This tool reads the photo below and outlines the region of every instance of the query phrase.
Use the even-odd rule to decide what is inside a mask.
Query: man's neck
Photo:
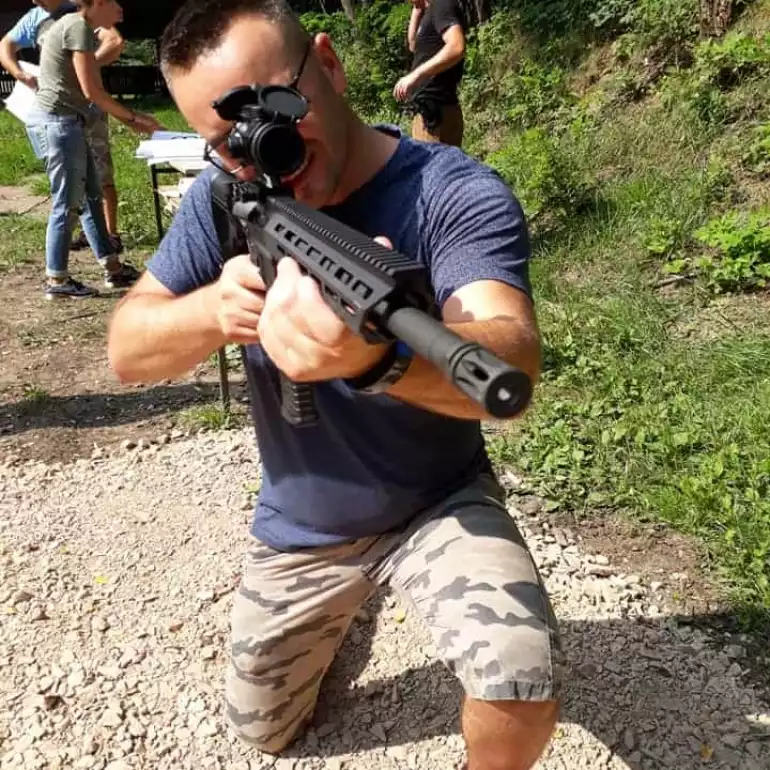
[[[399,143],[399,139],[369,126],[353,115],[348,144],[347,160],[337,190],[334,203],[336,204],[346,199],[349,195],[369,181],[382,170],[396,151]]]

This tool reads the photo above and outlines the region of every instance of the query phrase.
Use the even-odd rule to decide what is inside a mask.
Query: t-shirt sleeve
[[[211,174],[207,170],[198,176],[185,195],[169,229],[162,240],[157,251],[147,264],[148,271],[170,291],[177,295],[183,295],[215,281],[221,273],[223,261],[222,250],[217,239],[212,207],[211,186]]]
[[[7,34],[9,40],[21,49],[33,48],[36,46],[37,30],[40,20],[37,8],[34,8],[23,16]]]
[[[437,32],[441,35],[453,25],[459,25],[464,27],[463,16],[458,5],[457,0],[433,0],[433,21]]]
[[[62,47],[66,50],[73,51],[82,51],[87,52],[96,50],[98,46],[98,41],[92,28],[81,17],[77,17],[75,21],[64,30],[62,43]]]
[[[529,269],[531,246],[524,212],[510,189],[493,170],[479,169],[448,182],[430,214],[429,235],[430,266],[432,282],[439,307],[456,291],[465,285],[482,280],[496,280],[520,290],[532,297]]]

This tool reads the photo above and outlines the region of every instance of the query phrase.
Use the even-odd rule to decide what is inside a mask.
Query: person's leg
[[[118,200],[114,177],[114,167],[111,153],[108,116],[104,111],[99,111],[87,128],[87,140],[92,152],[101,185],[105,223],[110,236],[119,246],[118,223]]]
[[[464,130],[464,123],[462,110],[459,104],[453,105],[445,105],[442,110],[441,122],[437,130],[439,141],[452,146],[461,147]]]
[[[84,140],[84,148],[86,159],[86,207],[81,219],[81,224],[91,248],[105,271],[105,285],[110,288],[126,288],[134,284],[140,276],[140,272],[130,265],[120,261],[114,241],[107,232],[101,197],[101,185],[91,149]]]
[[[82,150],[85,161],[85,207],[82,211],[81,218],[81,225],[91,248],[100,263],[104,266],[109,262],[113,264],[118,261],[111,244],[104,216],[101,186],[91,147],[87,142],[84,135]]]
[[[73,182],[73,168],[69,161],[70,148],[66,126],[58,121],[52,120],[47,122],[28,125],[27,130],[31,142],[38,155],[38,147],[45,164],[51,192],[51,210],[48,221],[46,235],[46,278],[64,281],[68,278],[68,237],[71,230],[70,187]]]
[[[417,112],[412,123],[412,136],[415,140],[435,143],[439,142],[461,148],[464,130],[464,122],[460,104],[436,107],[437,112],[428,123],[424,116]]]
[[[80,217],[82,227],[91,248],[100,264],[108,270],[116,270],[120,264],[112,246],[104,217],[101,186],[92,151],[83,131],[83,139],[81,149],[84,160],[85,174],[85,204]]]
[[[226,683],[226,716],[231,727],[239,738],[265,752],[279,754],[298,734],[313,713],[322,679],[330,665],[355,613],[374,587],[359,565],[359,558],[374,540],[368,539],[348,545],[312,549],[300,552],[281,553],[253,539],[245,559],[241,585],[235,597],[232,611],[231,658]]]
[[[463,705],[462,728],[468,751],[468,761],[464,770],[528,770],[534,766],[546,747],[555,728],[559,712],[559,705],[556,700],[538,701],[509,700],[505,701],[488,701],[466,698]]]
[[[81,149],[84,145],[82,130],[76,119],[43,114],[28,125],[27,131],[37,156],[45,160],[47,174],[50,182],[52,203],[46,235],[46,271],[47,279],[46,296],[50,298],[91,296],[97,292],[71,279],[68,270],[69,246],[73,222],[76,218],[84,194],[85,164]]]
[[[398,546],[392,550],[381,566],[383,576],[406,595],[431,630],[440,657],[463,684],[466,695],[463,706],[462,725],[468,756],[468,770],[529,770],[544,750],[556,724],[563,662],[554,614],[534,562],[503,501],[505,495],[492,477],[482,476],[477,483],[458,493],[413,523]]]
[[[439,140],[438,136],[429,131],[425,124],[424,117],[418,113],[413,117],[412,128],[412,138],[418,141],[431,142],[438,142]]]

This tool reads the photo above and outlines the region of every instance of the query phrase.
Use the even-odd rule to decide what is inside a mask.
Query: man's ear
[[[331,40],[328,34],[324,33],[318,33],[313,40],[313,45],[315,54],[324,73],[331,83],[336,93],[343,94],[347,86],[347,81],[343,66],[335,51]]]

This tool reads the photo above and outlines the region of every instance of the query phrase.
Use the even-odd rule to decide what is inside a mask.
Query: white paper
[[[183,173],[203,170],[209,164],[204,159],[205,141],[200,135],[193,133],[164,131],[154,132],[150,139],[141,141],[136,151],[136,157],[146,160],[149,165],[168,163]]]
[[[33,107],[35,98],[35,91],[19,81],[16,81],[12,92],[4,101],[8,111],[21,121],[26,124],[28,116]],[[37,77],[39,74],[39,66],[20,60],[19,65],[23,70]]]

